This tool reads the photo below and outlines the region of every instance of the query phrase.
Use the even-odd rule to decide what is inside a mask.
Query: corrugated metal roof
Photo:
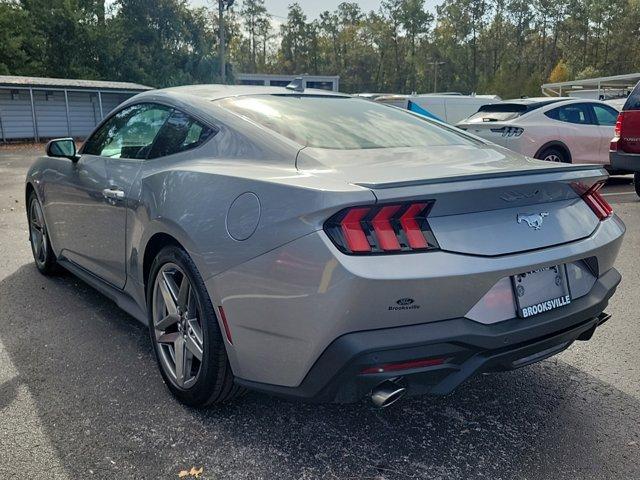
[[[65,88],[103,90],[121,90],[140,91],[151,90],[152,87],[134,83],[95,80],[65,79],[39,77],[17,76],[4,76],[0,75],[0,86],[39,87]]]

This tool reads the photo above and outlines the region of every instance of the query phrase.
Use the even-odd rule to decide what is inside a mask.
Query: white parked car
[[[609,167],[609,144],[613,135],[618,111],[610,105],[602,101],[581,99],[544,97],[511,100],[483,106],[474,114],[456,125],[460,128],[485,139],[531,157],[554,162],[600,164]]]

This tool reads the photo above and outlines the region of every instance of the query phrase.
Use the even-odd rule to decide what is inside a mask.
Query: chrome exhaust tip
[[[385,408],[400,400],[406,393],[407,389],[399,384],[394,380],[385,380],[373,389],[371,395],[371,400],[376,407]]]

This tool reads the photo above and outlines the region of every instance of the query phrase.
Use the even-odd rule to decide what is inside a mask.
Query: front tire
[[[636,193],[640,198],[640,172],[635,172],[634,177],[634,185]]]
[[[150,334],[159,368],[165,382],[175,397],[187,406],[200,407],[216,403],[227,402],[241,393],[242,389],[234,384],[234,378],[228,360],[224,342],[214,309],[202,279],[194,263],[184,250],[176,246],[168,246],[161,250],[152,264],[147,289],[147,300]]]
[[[51,246],[50,240],[41,204],[34,191],[29,196],[27,212],[29,225],[29,238],[35,263],[40,273],[49,276],[58,272],[58,266],[56,258]]]

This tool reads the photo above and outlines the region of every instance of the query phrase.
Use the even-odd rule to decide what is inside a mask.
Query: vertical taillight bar
[[[397,251],[401,249],[397,236],[390,221],[391,217],[397,213],[401,206],[397,205],[382,207],[372,220],[371,222],[380,248],[385,251]]]
[[[400,221],[402,228],[406,235],[409,246],[413,249],[423,249],[428,247],[428,243],[423,234],[418,222],[417,218],[426,208],[428,204],[422,203],[417,203],[409,206],[406,212],[401,216]]]
[[[340,224],[348,247],[352,252],[367,252],[371,251],[371,247],[363,230],[361,224],[362,219],[370,212],[371,208],[366,207],[362,208],[356,208],[349,210]]]

